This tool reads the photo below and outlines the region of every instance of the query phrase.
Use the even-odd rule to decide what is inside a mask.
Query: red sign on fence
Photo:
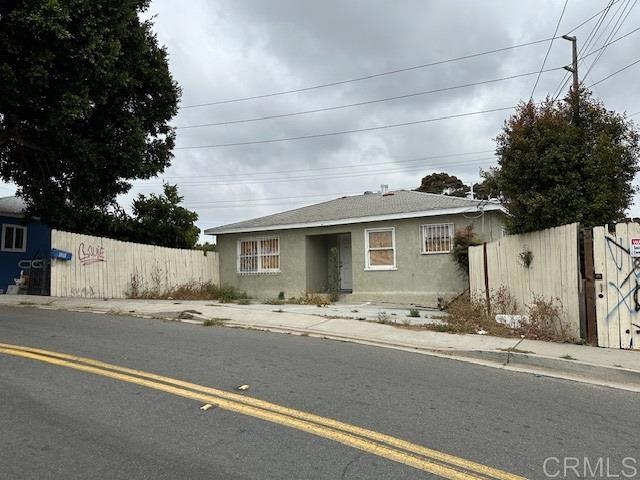
[[[630,237],[630,256],[635,258],[640,257],[640,237]]]

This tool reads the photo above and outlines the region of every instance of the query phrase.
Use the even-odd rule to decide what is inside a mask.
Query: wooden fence
[[[136,287],[140,291],[165,291],[192,282],[219,282],[218,253],[168,248],[119,241],[111,239],[51,230],[51,248],[72,254],[71,260],[53,259],[51,266],[51,295],[56,296],[88,297],[93,298],[125,298],[132,289]]]
[[[640,239],[640,223],[620,223],[615,225],[614,231],[609,231],[608,227],[593,227],[593,248],[595,300],[598,345],[602,347],[633,349],[640,349],[640,258],[634,256],[630,250],[631,238]]]
[[[576,338],[580,337],[580,319],[582,284],[579,264],[579,225],[577,223],[525,234],[506,236],[499,240],[469,249],[470,287],[472,295],[484,298],[486,294],[485,281],[488,281],[489,292],[494,292],[504,286],[521,306],[529,306],[536,295],[547,300],[558,298],[561,302],[565,313],[569,333]],[[485,280],[485,247],[486,251],[487,278]],[[527,267],[526,257],[530,257],[530,263]]]

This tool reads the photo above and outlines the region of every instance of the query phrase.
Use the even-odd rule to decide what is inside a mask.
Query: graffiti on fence
[[[77,256],[82,266],[85,266],[101,262],[106,262],[104,250],[104,247],[97,245],[96,246],[90,245],[85,245],[83,241],[78,247],[78,252]]]
[[[640,289],[640,285],[638,280],[640,277],[640,258],[631,258],[629,249],[611,237],[605,236],[605,241],[609,255],[613,261],[616,268],[619,272],[623,270],[625,264],[629,264],[631,268],[628,274],[618,283],[609,280],[609,287],[613,289],[617,292],[618,302],[607,314],[607,319],[616,312],[623,305],[631,314],[635,314],[640,311],[639,293]]]
[[[609,280],[608,287],[616,292],[617,303],[611,308],[607,314],[606,320],[609,321],[611,317],[620,313],[625,308],[625,315],[629,315],[631,324],[625,333],[630,334],[630,327],[636,328],[636,333],[640,333],[640,319],[637,319],[640,311],[640,258],[633,257],[629,249],[621,244],[621,238],[619,242],[613,238],[605,236],[605,241],[610,259],[612,260],[619,274],[628,266],[629,272],[620,280],[615,281]],[[629,345],[622,348],[634,348],[633,334],[629,338]]]

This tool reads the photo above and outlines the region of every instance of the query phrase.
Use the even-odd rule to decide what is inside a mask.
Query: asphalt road
[[[341,342],[220,327],[206,327],[126,317],[4,307],[0,311],[0,341],[82,356],[229,391],[242,384],[251,385],[245,395],[356,425],[528,478],[545,478],[543,463],[547,457],[547,473],[560,478],[582,478],[585,456],[593,466],[600,457],[608,462],[608,474],[633,473],[621,463],[640,465],[640,398],[637,394],[525,374],[497,370],[439,358]],[[0,353],[0,479],[177,479],[393,479],[438,478],[418,469],[303,431],[220,408],[200,411],[201,402],[102,376]],[[563,457],[579,458],[578,470],[561,471]]]

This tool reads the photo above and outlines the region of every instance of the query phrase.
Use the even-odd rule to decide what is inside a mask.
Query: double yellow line
[[[522,477],[458,457],[434,450],[387,435],[328,418],[289,408],[258,399],[142,371],[106,363],[92,359],[30,347],[0,343],[0,353],[29,359],[98,375],[150,388],[205,403],[209,403],[220,408],[299,430],[321,437],[448,479],[461,480],[477,479],[524,480]]]

